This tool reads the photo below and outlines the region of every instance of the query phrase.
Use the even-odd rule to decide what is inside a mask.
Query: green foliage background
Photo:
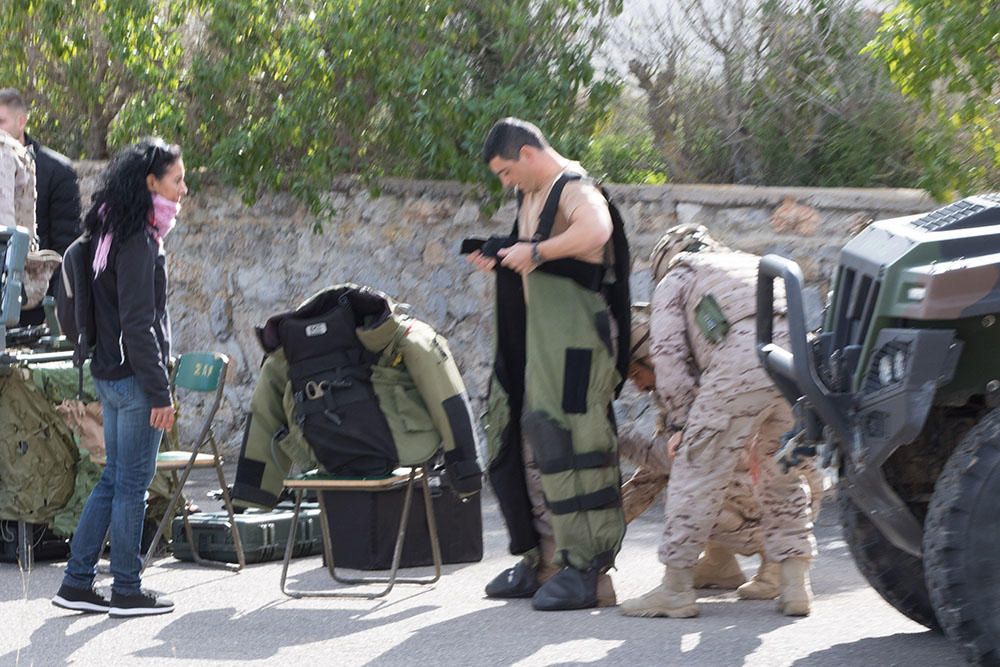
[[[994,0],[903,0],[883,16],[879,33],[866,51],[882,62],[901,91],[939,119],[939,131],[925,135],[921,153],[925,181],[936,191],[944,195],[1000,187],[1000,134],[1000,12]]]
[[[456,0],[417,3],[405,0],[14,0],[13,10],[0,14],[0,81],[23,89],[33,105],[30,131],[72,157],[104,158],[110,151],[150,132],[184,145],[187,161],[242,187],[249,200],[268,188],[288,189],[315,204],[333,174],[479,180],[487,174],[477,157],[483,136],[497,118],[512,114],[537,121],[566,153],[585,150],[596,127],[612,106],[621,84],[613,74],[595,70],[592,54],[603,41],[608,19],[621,11],[621,0],[508,0],[502,3]]]
[[[74,158],[100,158],[145,134],[155,133],[183,145],[189,167],[240,187],[249,201],[270,188],[291,191],[317,208],[334,174],[358,174],[375,187],[382,176],[493,182],[478,157],[481,140],[495,119],[512,114],[538,122],[561,153],[579,159],[599,177],[624,183],[709,182],[779,185],[924,187],[941,197],[996,186],[1000,154],[997,141],[1000,14],[989,0],[902,0],[881,15],[857,0],[768,0],[758,3],[731,3],[747,13],[735,21],[707,24],[706,0],[680,0],[680,21],[717,51],[717,63],[707,66],[682,49],[684,41],[613,21],[628,0],[427,0],[9,0],[0,16],[0,85],[21,88],[33,106],[29,131]],[[609,49],[626,62],[640,57],[632,41],[645,37],[644,66],[628,76],[604,67]],[[724,35],[735,24],[745,32]]]

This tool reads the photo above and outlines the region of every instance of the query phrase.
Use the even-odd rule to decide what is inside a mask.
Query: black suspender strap
[[[554,515],[559,515],[613,508],[621,505],[620,489],[616,486],[605,488],[595,492],[583,494],[560,501],[550,501],[546,498],[546,505]]]
[[[551,234],[562,193],[565,186],[568,182],[582,179],[580,174],[564,171],[554,183],[546,200],[540,215],[537,229],[532,238],[533,243],[547,240]]]

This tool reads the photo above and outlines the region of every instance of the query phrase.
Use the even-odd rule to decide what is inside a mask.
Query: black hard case
[[[56,534],[43,524],[25,523],[26,528],[29,532],[32,545],[32,558],[36,561],[65,560],[70,554],[69,540]],[[18,561],[18,552],[21,542],[18,522],[11,520],[0,520],[0,562],[14,563]]]
[[[385,570],[390,568],[402,510],[406,486],[405,482],[384,490],[374,491],[323,491],[336,567],[361,570]],[[479,562],[483,556],[482,522],[480,494],[476,494],[463,501],[449,489],[441,487],[439,478],[432,476],[430,486],[433,509],[438,531],[443,564]],[[433,564],[421,482],[414,484],[410,514],[400,563],[401,567],[427,566]]]

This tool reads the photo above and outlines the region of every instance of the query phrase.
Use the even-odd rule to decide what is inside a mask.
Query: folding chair
[[[165,451],[157,454],[156,469],[169,471],[176,486],[144,558],[142,570],[146,568],[168,524],[173,518],[174,511],[182,493],[184,485],[193,469],[215,467],[220,484],[225,508],[228,512],[229,526],[238,560],[236,567],[229,563],[201,558],[191,527],[186,506],[181,513],[185,532],[195,562],[200,565],[239,570],[245,567],[245,556],[235,518],[235,514],[222,466],[222,458],[212,430],[212,424],[221,402],[229,360],[226,355],[219,353],[186,353],[177,360],[172,379],[172,388],[214,395],[213,401],[191,450]],[[211,446],[212,454],[200,452],[206,443]]]
[[[406,473],[404,468],[384,478],[348,478],[310,473],[284,481],[284,486],[294,491],[296,499],[288,540],[285,551],[280,584],[283,593],[293,598],[314,597],[332,597],[374,599],[387,595],[397,582],[427,585],[440,580],[442,560],[438,534],[426,472],[427,468],[425,464],[411,468]],[[344,490],[378,492],[398,485],[405,480],[406,488],[390,573],[387,577],[373,577],[349,578],[338,575],[335,568],[332,540],[328,522],[324,491]],[[329,574],[336,581],[347,585],[387,584],[384,589],[376,593],[353,592],[339,589],[307,591],[289,589],[286,585],[287,572],[294,547],[298,518],[304,493],[309,490],[319,491],[324,554]],[[421,484],[435,572],[434,577],[420,578],[397,578],[412,502],[413,487],[419,480]]]

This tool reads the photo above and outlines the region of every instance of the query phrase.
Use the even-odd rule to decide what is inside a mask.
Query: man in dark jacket
[[[27,147],[34,156],[36,164],[36,230],[40,250],[50,249],[62,255],[79,233],[81,208],[78,178],[70,160],[65,156],[42,145],[25,133],[28,116],[27,104],[17,90],[3,87],[0,91],[0,127]],[[38,324],[44,321],[44,313],[40,307],[22,312],[21,325]]]

